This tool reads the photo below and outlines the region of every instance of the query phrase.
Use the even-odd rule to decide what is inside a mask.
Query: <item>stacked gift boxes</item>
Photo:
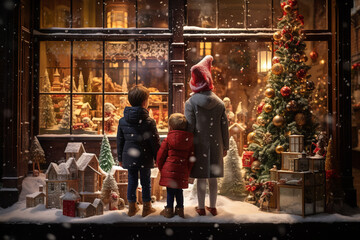
[[[272,179],[277,181],[277,210],[285,212],[304,216],[324,212],[325,208],[325,173],[324,169],[325,161],[324,157],[316,155],[317,156],[308,156],[303,150],[303,135],[289,135],[289,152],[283,152],[282,157],[281,170],[272,169],[271,173]]]

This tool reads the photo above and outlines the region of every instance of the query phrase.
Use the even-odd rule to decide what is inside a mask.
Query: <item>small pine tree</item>
[[[56,124],[54,109],[53,103],[52,99],[50,95],[41,95],[40,98],[40,104],[41,108],[40,115],[40,124],[42,128],[49,128]],[[45,76],[42,87],[42,91],[46,93],[49,93],[51,88],[48,73],[49,72],[45,71]]]
[[[230,147],[227,155],[224,160],[224,178],[221,184],[220,189],[220,194],[232,198],[240,198],[245,196],[245,190],[244,183],[242,179],[240,167],[239,162],[240,164],[240,158],[238,154],[237,144],[232,136],[230,139]]]
[[[107,135],[105,134],[102,140],[100,151],[99,161],[101,169],[105,171],[105,172],[109,172],[112,168],[112,167],[115,163],[112,155],[111,148]]]
[[[65,98],[65,107],[64,112],[62,118],[60,122],[60,127],[63,129],[70,129],[70,118],[71,114],[70,109],[70,98],[71,97],[67,96]],[[75,119],[73,118],[72,120],[73,124],[75,123]]]
[[[106,204],[108,204],[110,201],[110,196],[111,192],[116,192],[119,196],[119,193],[116,180],[115,179],[110,172],[109,172],[104,180],[101,191],[101,200]]]
[[[40,167],[40,163],[44,163],[46,162],[45,157],[45,153],[41,145],[36,136],[35,135],[31,143],[30,152],[30,156],[29,161],[31,161],[33,165],[33,172],[35,169],[35,165],[36,163],[39,171],[40,172],[41,172]]]
[[[85,90],[84,84],[84,80],[82,71],[80,71],[79,77],[78,88],[78,92],[84,92]]]

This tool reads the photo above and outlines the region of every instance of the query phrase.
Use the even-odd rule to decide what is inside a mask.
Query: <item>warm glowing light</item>
[[[258,54],[257,65],[257,69],[258,73],[264,73],[268,72],[271,68],[271,64],[272,56],[271,51],[259,51]]]

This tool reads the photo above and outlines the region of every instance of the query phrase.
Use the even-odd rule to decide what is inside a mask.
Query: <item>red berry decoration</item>
[[[265,104],[265,102],[261,102],[258,106],[257,109],[257,113],[260,114],[261,113],[263,108]]]
[[[287,97],[291,94],[291,90],[290,87],[286,86],[285,86],[281,88],[280,92],[283,97]]]
[[[288,0],[288,4],[292,7],[296,6],[297,4],[297,0]]]
[[[287,2],[282,2],[281,5],[282,10],[287,4],[285,3]]]
[[[276,56],[272,59],[272,65],[273,65],[280,62],[280,58]]]
[[[306,75],[306,70],[304,69],[300,69],[296,74],[296,76],[300,79],[305,77]]]

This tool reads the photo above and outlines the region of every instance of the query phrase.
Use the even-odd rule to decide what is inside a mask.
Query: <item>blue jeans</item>
[[[176,199],[176,203],[177,203],[176,207],[181,208],[185,207],[184,206],[183,191],[183,189],[176,189],[167,187],[167,208],[173,208],[174,200],[175,197]]]
[[[128,169],[128,181],[127,196],[128,202],[136,202],[136,191],[138,186],[138,182],[139,174],[140,172],[140,181],[142,189],[142,198],[143,202],[150,202],[151,200],[151,178],[150,180],[151,174],[151,169],[149,168],[143,168],[139,169]]]

